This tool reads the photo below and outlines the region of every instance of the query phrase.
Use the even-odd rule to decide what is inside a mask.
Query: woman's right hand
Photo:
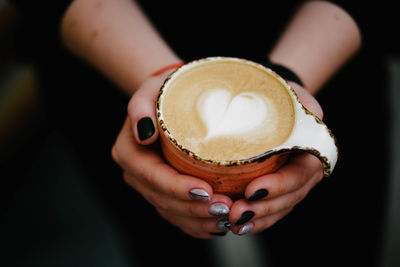
[[[140,87],[132,97],[128,106],[128,116],[122,128],[112,149],[112,157],[124,171],[124,180],[154,206],[162,217],[191,236],[199,238],[210,238],[218,235],[222,235],[229,230],[229,221],[227,220],[232,202],[230,198],[224,195],[214,194],[210,185],[201,179],[179,173],[164,161],[158,143],[154,143],[158,138],[158,131],[156,125],[155,103],[158,91],[168,74],[167,72],[158,76],[148,78]]]

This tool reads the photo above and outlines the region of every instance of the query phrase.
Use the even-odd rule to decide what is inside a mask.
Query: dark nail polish
[[[217,236],[224,236],[228,233],[224,232],[213,232],[211,233],[210,234],[210,235]]]
[[[144,117],[138,121],[137,126],[139,138],[141,141],[145,140],[149,138],[154,134],[155,130],[153,122],[150,117]]]
[[[229,220],[228,219],[224,219],[224,220],[219,221],[217,225],[217,226],[220,230],[229,231],[231,228],[231,224]]]
[[[254,193],[253,194],[248,200],[250,201],[254,201],[259,200],[267,196],[269,192],[267,192],[269,191],[265,189],[261,189],[259,190]]]
[[[254,217],[255,213],[252,211],[245,211],[240,217],[235,224],[236,226],[241,225],[247,222],[252,218]]]

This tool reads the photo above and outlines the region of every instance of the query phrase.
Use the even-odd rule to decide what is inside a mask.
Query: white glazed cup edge
[[[266,71],[275,77],[284,85],[292,99],[295,117],[294,126],[289,136],[284,143],[261,155],[251,159],[243,160],[246,162],[267,158],[275,154],[293,151],[302,151],[310,153],[318,157],[324,165],[324,175],[329,176],[332,172],[336,164],[338,157],[338,148],[336,143],[336,139],[326,125],[318,118],[304,107],[300,102],[295,92],[287,82],[280,76],[272,70],[260,64],[245,59],[228,57],[209,57],[207,58],[199,59],[188,63],[179,68],[171,74],[164,83],[160,91],[157,101],[158,121],[161,127],[166,127],[159,122],[163,120],[163,116],[161,113],[162,108],[163,88],[179,75],[176,74],[199,64],[203,64],[208,62],[221,61],[227,61],[244,62]],[[162,130],[169,140],[175,140],[171,133],[167,129]],[[190,152],[194,158],[206,162],[213,160],[204,160],[197,156],[192,152]],[[222,165],[229,166],[231,162],[218,162]],[[180,150],[184,151],[186,149],[181,146]]]

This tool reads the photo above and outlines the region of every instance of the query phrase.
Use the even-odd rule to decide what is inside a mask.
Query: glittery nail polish
[[[189,191],[189,195],[193,200],[208,201],[210,200],[209,194],[204,190],[202,189],[192,189]]]
[[[229,208],[226,204],[222,203],[214,203],[209,206],[208,211],[211,215],[216,216],[229,216],[230,209]]]
[[[252,231],[252,230],[254,226],[254,224],[250,222],[245,224],[239,229],[238,235],[244,235]]]

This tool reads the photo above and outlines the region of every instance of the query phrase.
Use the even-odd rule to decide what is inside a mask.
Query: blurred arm
[[[310,93],[315,94],[324,83],[358,50],[361,44],[361,35],[358,27],[356,23],[349,14],[337,5],[324,1],[308,1],[301,6],[292,19],[272,50],[269,55],[269,59],[273,62],[287,67],[297,74],[303,82],[306,88]]]
[[[61,27],[61,32],[64,43],[73,52],[97,68],[126,92],[131,95],[144,80],[153,72],[169,64],[177,63],[181,61],[163,40],[134,1],[130,0],[74,0],[64,15]]]

